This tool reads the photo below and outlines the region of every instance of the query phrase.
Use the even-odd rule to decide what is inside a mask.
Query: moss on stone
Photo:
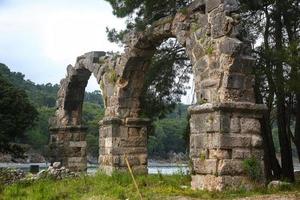
[[[205,53],[208,55],[212,55],[214,51],[214,47],[211,45],[210,45],[205,49]]]
[[[111,84],[116,84],[117,80],[118,79],[117,74],[115,70],[115,69],[110,68],[110,70],[108,72],[108,79]]]
[[[184,15],[188,15],[188,8],[186,7],[179,9],[178,12]]]
[[[191,23],[190,30],[191,33],[194,33],[195,32],[200,28],[198,24],[194,23]]]
[[[259,181],[263,177],[262,170],[260,163],[255,157],[250,157],[252,158],[245,159],[243,162],[243,166],[244,170],[247,174],[250,179],[254,181]]]

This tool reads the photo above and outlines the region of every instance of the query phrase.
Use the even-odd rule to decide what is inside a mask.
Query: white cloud
[[[81,55],[86,52],[95,50],[108,51],[115,51],[120,50],[118,46],[107,41],[105,30],[107,26],[112,27],[123,28],[125,24],[124,20],[118,19],[112,15],[112,11],[109,4],[102,0],[54,0],[50,1],[26,0],[12,0],[4,2],[0,7],[0,61],[8,65],[12,70],[21,72],[34,82],[43,83],[49,82],[58,83],[65,73],[65,69],[68,64],[74,64],[76,57]],[[88,90],[99,89],[94,80],[93,84],[89,84]]]
[[[122,50],[118,46],[107,41],[105,30],[107,26],[122,29],[125,25],[125,20],[116,18],[112,14],[112,10],[109,4],[103,0],[4,0],[0,0],[0,62],[7,64],[11,70],[21,72],[25,74],[27,78],[37,83],[58,83],[65,76],[66,70],[66,66],[75,62],[77,57],[88,51],[118,51]],[[87,87],[88,92],[100,88],[93,76]],[[192,94],[188,90],[188,95],[182,98],[183,102],[191,103]]]

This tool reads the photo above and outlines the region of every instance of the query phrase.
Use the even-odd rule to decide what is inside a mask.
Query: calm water
[[[148,173],[151,174],[156,174],[160,173],[166,175],[176,174],[181,173],[188,174],[188,166],[184,164],[178,164],[168,163],[164,164],[156,163],[149,163],[148,168]],[[0,168],[11,168],[20,169],[25,171],[29,171],[30,165],[39,165],[41,171],[42,170],[48,168],[49,164],[45,163],[31,163],[27,164],[15,163],[0,163]],[[97,172],[98,168],[98,164],[89,164],[88,167],[87,171],[89,174],[93,174]]]
[[[182,174],[187,174],[189,173],[189,169],[187,165],[185,164],[178,164],[170,163],[160,164],[162,163],[149,162],[148,169],[148,173],[151,174],[156,174],[160,173],[165,175],[178,174],[178,173]],[[38,165],[40,166],[40,170],[48,168],[49,164],[43,163],[33,163],[27,164],[9,163],[0,163],[0,168],[8,168],[6,167],[12,168],[21,169],[25,171],[29,171],[30,164],[31,165]],[[98,165],[94,164],[92,165],[88,165],[88,170],[87,170],[89,174],[95,174],[98,169]],[[300,171],[300,164],[298,163],[294,163],[294,167],[295,171]]]

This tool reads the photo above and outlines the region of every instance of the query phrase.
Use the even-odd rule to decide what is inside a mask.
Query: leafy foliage
[[[120,18],[128,17],[127,22],[127,29],[137,28],[138,29],[143,29],[147,25],[161,18],[166,16],[175,14],[177,10],[183,8],[188,4],[189,0],[180,0],[182,1],[174,0],[163,0],[165,1],[157,0],[105,0],[110,3],[113,9],[113,14]]]
[[[189,75],[191,74],[192,68],[188,59],[185,53],[185,49],[180,46],[177,41],[172,39],[167,41],[159,48],[157,52],[152,59],[152,61],[149,72],[148,72],[146,77],[141,100],[142,110],[144,115],[148,117],[153,119],[157,117],[162,118],[173,110],[177,104],[181,102],[181,96],[186,94],[186,90],[190,87],[186,86],[190,79]]]
[[[169,153],[173,152],[178,153],[182,152],[185,153],[187,149],[187,143],[185,135],[186,135],[186,128],[188,124],[187,115],[187,106],[182,104],[178,104],[175,109],[171,114],[167,115],[165,119],[155,121],[154,126],[154,133],[149,136],[148,145],[148,152],[150,157],[160,157],[167,158]]]
[[[246,159],[243,161],[243,167],[249,178],[254,181],[258,181],[262,179],[262,174],[260,161],[253,157]]]
[[[27,96],[24,90],[17,88],[4,77],[0,73],[0,151],[5,151],[9,149],[8,143],[17,139],[15,138],[22,136],[26,130],[32,126],[38,114],[37,110],[34,107],[29,101]]]
[[[50,107],[42,106],[37,109],[39,114],[39,117],[36,122],[34,126],[25,133],[25,137],[21,142],[31,145],[34,149],[39,151],[44,154],[47,153],[47,145],[49,140],[48,125],[49,118],[53,116],[55,112],[55,108],[54,107]]]
[[[99,121],[103,118],[104,114],[104,109],[103,104],[97,104],[89,102],[84,102],[83,109],[83,122],[88,128],[88,132],[86,137],[87,143],[87,150],[89,154],[90,155],[94,157],[98,157],[99,143],[99,124],[98,126]],[[98,92],[99,96],[97,97],[101,97],[99,93]]]

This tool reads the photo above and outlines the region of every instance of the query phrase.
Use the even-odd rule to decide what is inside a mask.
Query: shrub
[[[254,181],[259,181],[262,177],[262,171],[260,163],[256,158],[252,157],[248,159],[245,159],[243,162],[243,166],[244,170],[250,179]]]

